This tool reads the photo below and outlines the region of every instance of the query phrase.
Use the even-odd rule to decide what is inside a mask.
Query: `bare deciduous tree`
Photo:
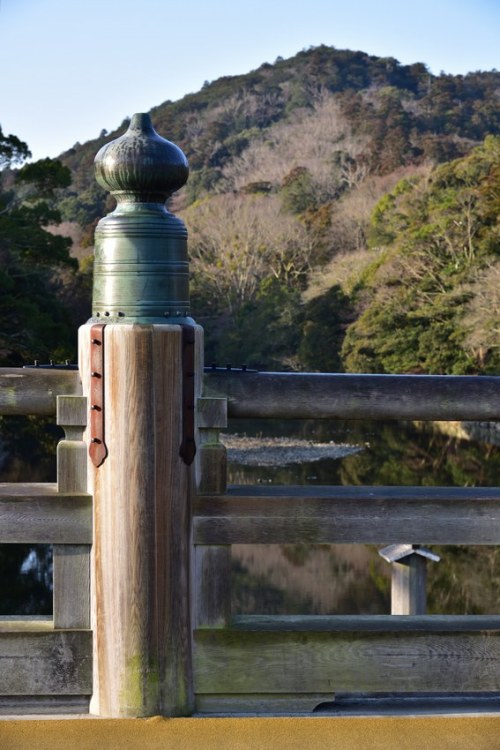
[[[188,208],[182,215],[190,231],[190,250],[192,271],[202,279],[225,304],[230,311],[252,298],[262,279],[272,276],[286,283],[309,272],[312,247],[306,230],[299,220],[282,212],[279,198],[271,196],[222,194]]]

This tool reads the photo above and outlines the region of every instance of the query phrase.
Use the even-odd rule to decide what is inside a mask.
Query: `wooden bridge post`
[[[380,556],[391,564],[391,615],[415,615],[426,614],[427,602],[426,582],[427,578],[427,560],[438,562],[440,557],[425,547],[418,544],[393,544],[379,551]]]
[[[165,199],[186,182],[189,167],[181,150],[155,133],[148,115],[135,115],[126,134],[104,147],[96,157],[96,180],[117,197],[118,207],[97,226],[92,319],[80,329],[80,363],[84,392],[89,398],[89,478],[94,497],[94,533],[91,604],[94,639],[94,690],[90,712],[107,717],[173,716],[188,715],[193,711],[190,598],[192,461],[194,456],[194,405],[196,384],[201,385],[201,330],[189,316],[188,269],[185,226],[165,209]]]

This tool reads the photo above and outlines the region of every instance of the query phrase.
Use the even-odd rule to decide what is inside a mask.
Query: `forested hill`
[[[180,145],[188,156],[191,172],[187,186],[173,198],[173,208],[182,216],[190,232],[193,316],[206,327],[207,359],[280,369],[440,372],[497,372],[500,365],[498,341],[499,295],[500,72],[473,72],[464,76],[432,75],[423,62],[405,66],[392,59],[321,46],[263,66],[245,75],[220,78],[176,102],[167,101],[152,110],[153,123],[160,134]],[[100,146],[126,131],[127,119],[115,131],[73,148],[59,157],[72,176],[71,186],[58,188],[56,205],[63,223],[53,231],[72,234],[80,268],[73,279],[57,277],[56,295],[82,318],[89,297],[94,223],[113,207],[113,201],[93,180],[93,159]]]
[[[158,132],[182,146],[189,160],[191,172],[188,200],[192,200],[206,190],[224,190],[227,186],[224,170],[253,143],[267,137],[269,128],[280,123],[292,125],[306,113],[312,113],[319,103],[332,95],[338,108],[338,115],[357,138],[363,140],[363,148],[357,153],[366,168],[378,174],[387,173],[404,164],[420,163],[428,159],[441,162],[464,154],[488,134],[500,132],[500,72],[475,72],[464,76],[432,75],[422,62],[404,66],[392,57],[380,58],[363,53],[322,46],[303,51],[288,60],[278,58],[274,64],[265,63],[256,70],[244,75],[225,77],[204,85],[201,91],[187,95],[177,102],[167,101],[150,111]],[[122,133],[128,124],[126,119],[118,128],[82,145],[77,144],[59,157],[73,172],[73,194],[77,195],[83,213],[78,214],[80,220],[98,212],[97,203],[102,194],[94,188],[92,163],[96,152],[106,142]],[[338,133],[337,159],[348,153]],[[301,161],[298,152],[292,162]],[[68,205],[66,215],[72,213]]]

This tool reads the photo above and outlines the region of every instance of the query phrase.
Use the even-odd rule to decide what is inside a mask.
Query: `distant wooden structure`
[[[100,716],[123,717],[206,714],[308,712],[340,693],[492,693],[500,690],[500,616],[430,616],[422,614],[371,616],[231,616],[231,544],[240,543],[500,544],[500,490],[496,488],[396,487],[226,487],[226,454],[218,435],[232,417],[460,420],[500,420],[500,377],[467,377],[203,372],[202,332],[179,303],[184,291],[182,278],[168,293],[176,299],[160,321],[156,311],[122,312],[123,300],[134,297],[137,310],[143,303],[131,281],[125,292],[103,277],[98,291],[113,296],[109,311],[105,306],[80,331],[80,371],[0,368],[0,414],[54,415],[66,433],[58,448],[58,484],[0,484],[0,543],[36,542],[54,544],[54,616],[48,619],[0,618],[0,712],[91,712]],[[103,237],[102,274],[106,274],[106,242],[128,254],[111,272],[121,273],[130,264],[144,260],[139,251],[146,231],[150,264],[154,262],[164,224],[157,206],[164,197],[164,175],[153,171],[154,181],[144,186],[139,142],[156,138],[142,116],[133,120],[136,141],[116,141],[129,160],[126,176],[106,177],[114,190],[133,195],[136,208],[108,220]],[[168,246],[182,276],[182,230],[168,217]],[[152,273],[148,292],[154,298],[157,280]],[[137,179],[127,192],[119,180],[128,180]]]

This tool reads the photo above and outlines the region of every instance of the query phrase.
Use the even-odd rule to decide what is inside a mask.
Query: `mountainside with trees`
[[[498,296],[498,211],[500,108],[500,75],[497,71],[433,76],[422,62],[403,67],[396,60],[322,46],[264,65],[246,75],[221,78],[176,102],[165,102],[150,112],[158,133],[181,145],[190,162],[191,174],[187,186],[171,200],[173,209],[184,219],[190,232],[193,315],[205,326],[208,360],[241,362],[267,369],[350,370],[433,372],[491,372],[498,368]],[[51,232],[72,232],[81,269],[73,279],[82,299],[89,294],[93,232],[97,220],[113,207],[113,200],[93,181],[93,157],[102,144],[125,132],[127,120],[116,131],[62,153],[59,161],[71,172],[72,184],[59,188],[57,206],[63,225]]]

